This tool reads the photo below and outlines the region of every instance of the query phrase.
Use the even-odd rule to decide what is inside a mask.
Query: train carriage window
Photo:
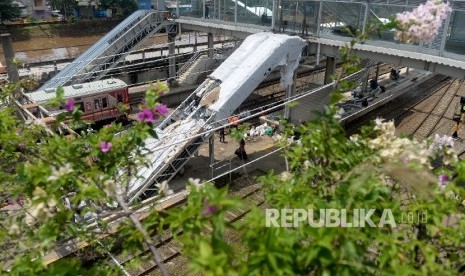
[[[79,110],[84,111],[85,111],[84,104],[83,102],[78,102],[77,105],[78,103]]]
[[[103,98],[102,99],[102,108],[107,108],[108,106],[108,99],[109,98],[105,97]]]
[[[95,99],[94,102],[94,109],[96,110],[100,110],[100,100],[99,99]]]
[[[117,102],[119,103],[123,103],[123,96],[120,94],[118,94],[117,97]]]

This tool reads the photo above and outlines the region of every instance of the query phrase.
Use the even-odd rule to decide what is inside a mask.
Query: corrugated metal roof
[[[111,90],[123,88],[127,87],[127,84],[121,80],[117,79],[109,79],[105,80],[102,80],[80,84],[77,84],[63,87],[64,93],[64,98],[73,98],[85,96],[99,93]],[[37,103],[43,103],[54,98],[56,95],[56,88],[49,88],[44,90],[40,90],[32,93],[26,94],[31,100]]]

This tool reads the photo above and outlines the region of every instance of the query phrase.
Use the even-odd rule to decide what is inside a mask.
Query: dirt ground
[[[285,170],[285,161],[280,151],[269,155],[259,160],[259,158],[277,149],[273,137],[267,136],[256,137],[255,139],[246,139],[245,149],[248,156],[248,160],[244,162],[237,157],[234,153],[239,146],[239,143],[226,133],[225,143],[219,142],[219,132],[215,133],[214,150],[215,161],[214,166],[215,170],[212,176],[212,171],[210,166],[209,149],[208,143],[203,144],[198,152],[198,157],[191,158],[185,166],[183,176],[179,175],[172,179],[169,185],[172,190],[176,192],[184,188],[189,178],[199,179],[202,181],[206,181],[225,173],[227,174],[214,180],[215,184],[221,186],[230,182],[246,174],[253,177],[266,174],[271,170],[279,173]],[[226,173],[227,171],[239,168],[231,174]],[[245,165],[244,169],[239,167]]]

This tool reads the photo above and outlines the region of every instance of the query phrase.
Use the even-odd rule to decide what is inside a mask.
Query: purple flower
[[[152,111],[148,109],[143,109],[145,110],[141,110],[138,114],[138,120],[144,122],[151,122],[153,119],[153,115]]]
[[[21,142],[19,142],[18,146],[21,150],[22,149],[25,147],[25,144],[22,140]]]
[[[158,119],[158,116],[155,114],[149,109],[144,109],[138,113],[138,120],[144,122],[150,122],[154,121]]]
[[[167,116],[168,114],[168,110],[166,105],[165,104],[161,104],[159,105],[155,108],[155,112],[163,116]]]
[[[111,142],[107,142],[104,141],[100,142],[100,148],[103,153],[105,153],[109,151],[112,146],[112,143]]]
[[[214,205],[208,205],[208,206],[204,208],[202,212],[202,216],[206,216],[211,215],[217,212],[218,211],[218,207]]]
[[[443,185],[447,185],[449,183],[449,179],[447,175],[443,174],[440,174],[438,177],[439,184]]]
[[[21,136],[22,134],[22,130],[17,130],[16,133],[17,136]]]
[[[66,104],[64,104],[64,108],[69,112],[72,112],[74,108],[75,100],[71,98],[71,100],[70,98]]]

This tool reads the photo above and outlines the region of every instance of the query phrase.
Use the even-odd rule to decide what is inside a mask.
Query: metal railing
[[[202,50],[195,52],[193,56],[187,61],[185,62],[183,66],[180,67],[177,73],[177,77],[179,77],[184,73],[185,73],[190,66],[202,55],[206,53],[207,50]]]

